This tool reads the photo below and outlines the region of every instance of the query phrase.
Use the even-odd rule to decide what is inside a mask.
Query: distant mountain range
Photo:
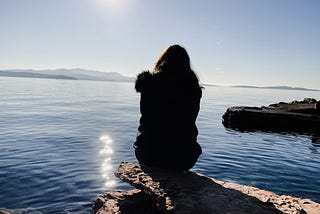
[[[43,70],[21,69],[0,70],[0,76],[13,77],[37,78],[59,79],[80,80],[88,80],[103,81],[126,82],[131,82],[135,81],[135,77],[130,77],[124,76],[116,72],[103,72],[78,68],[73,69],[65,69]],[[293,90],[316,91],[320,91],[320,90],[316,89],[311,89],[299,87],[281,86],[269,86],[265,87],[244,85],[239,85],[235,86],[229,86],[236,88],[266,89],[289,90]],[[218,85],[204,84],[202,86],[208,86],[219,87]]]
[[[269,86],[263,87],[259,86],[241,85],[238,85],[234,86],[226,86],[224,87],[240,88],[257,89],[267,89],[284,90],[295,90],[312,91],[320,91],[319,89],[312,89],[299,87],[281,86]],[[222,86],[210,84],[202,84],[202,86],[215,87],[220,87]]]
[[[0,70],[0,76],[13,77],[39,78],[60,79],[85,80],[105,81],[126,82],[131,82],[136,79],[132,77],[127,77],[120,74],[116,72],[102,72],[77,68],[75,69],[66,69],[44,70],[21,69]]]
[[[238,86],[232,86],[230,87],[241,88],[245,88],[262,89],[269,89],[286,90],[296,90],[313,91],[320,91],[320,90],[316,89],[311,89],[299,87],[282,86],[270,86],[264,87],[254,86],[240,85]]]

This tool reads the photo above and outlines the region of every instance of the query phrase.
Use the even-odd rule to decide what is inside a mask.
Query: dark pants
[[[148,166],[163,168],[171,170],[180,171],[187,171],[193,167],[198,159],[201,153],[201,149],[199,145],[197,143],[197,148],[189,151],[184,150],[176,151],[173,150],[165,151],[158,150],[152,151],[140,148],[139,147],[135,149],[135,155],[139,163],[144,164]]]

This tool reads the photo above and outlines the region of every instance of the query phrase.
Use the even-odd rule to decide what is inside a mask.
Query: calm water
[[[133,83],[121,83],[86,81],[12,78],[0,78],[0,208],[18,213],[92,213],[91,207],[95,199],[107,189],[124,190],[131,187],[114,177],[113,173],[121,161],[136,161],[133,154],[132,144],[136,134],[139,116],[139,94],[135,93]],[[238,105],[260,106],[281,101],[302,100],[305,96],[320,99],[320,92],[243,89],[220,87],[207,87],[203,92],[201,109],[197,122],[199,133],[198,139],[203,149],[203,153],[193,170],[200,173],[222,180],[255,186],[281,194],[288,194],[320,202],[320,140],[318,136],[284,133],[250,132],[246,133],[225,129],[221,123],[221,117],[227,107]]]

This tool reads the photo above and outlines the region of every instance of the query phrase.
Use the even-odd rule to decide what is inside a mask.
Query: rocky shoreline
[[[260,107],[240,106],[229,107],[222,117],[222,122],[225,127],[240,130],[253,131],[257,130],[283,132],[282,131],[288,132],[309,133],[319,133],[320,129],[320,102],[313,98],[306,98],[302,101],[293,101],[289,103],[281,102]]]
[[[129,183],[137,189],[126,191],[107,191],[96,200],[93,208],[95,213],[100,214],[122,214],[145,213],[173,213],[177,214],[182,213],[227,213],[231,214],[236,213],[269,213],[316,214],[320,213],[320,204],[309,199],[305,199],[284,195],[280,195],[254,187],[220,181],[197,173],[191,172],[179,173],[162,169],[154,168],[132,163],[122,163],[114,174],[122,180]]]

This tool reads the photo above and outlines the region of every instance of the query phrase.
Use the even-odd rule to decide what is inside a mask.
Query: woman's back
[[[149,165],[178,170],[188,170],[193,166],[201,153],[201,148],[197,142],[198,131],[195,123],[199,110],[201,95],[201,89],[196,76],[191,69],[186,71],[166,70],[163,66],[162,70],[155,73],[145,72],[139,74],[136,83],[136,90],[141,93],[140,108],[141,114],[139,130],[139,134],[134,144],[136,156],[140,163]]]

